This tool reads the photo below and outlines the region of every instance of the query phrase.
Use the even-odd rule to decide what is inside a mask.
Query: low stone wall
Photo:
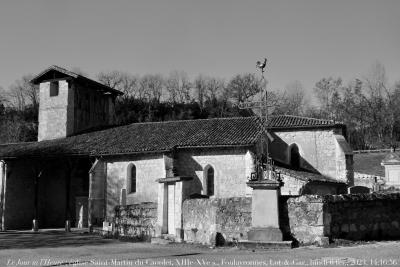
[[[327,239],[372,240],[393,239],[400,238],[400,194],[385,194],[374,193],[370,194],[335,195],[321,196],[306,195],[296,198],[289,199],[287,203],[290,231],[294,239],[304,244],[317,243],[327,243]]]
[[[295,240],[301,244],[327,244],[329,240],[338,239],[361,240],[376,240],[400,238],[400,193],[384,194],[378,193],[370,194],[332,195],[321,196],[313,195],[304,195],[299,197],[283,196],[280,200],[280,223],[285,240]],[[248,231],[251,227],[251,198],[236,198],[189,199],[184,201],[182,209],[184,240],[188,242],[212,245],[235,243],[239,240],[246,240]],[[115,210],[115,232],[120,236],[125,236],[139,240],[148,240],[155,236],[155,231],[157,219],[157,205],[153,203],[142,203],[128,206],[117,206]]]
[[[285,230],[290,232],[293,238],[302,244],[309,244],[316,243],[320,244],[326,241],[324,228],[324,197],[315,195],[305,195],[300,197],[288,199],[287,204],[288,224],[289,227]]]
[[[326,227],[325,233],[331,238],[340,238],[354,240],[369,240],[392,239],[400,238],[400,193],[390,194],[384,194],[374,193],[372,194],[346,195],[330,196],[325,197],[324,223]]]
[[[144,203],[136,204],[124,206],[115,206],[115,212],[114,219],[115,227],[114,232],[120,237],[127,237],[140,241],[148,241],[155,236],[155,231],[157,219],[157,203],[148,202]]]
[[[204,199],[189,199],[184,201],[182,211],[183,218],[184,240],[188,242],[207,244],[215,245],[235,242],[240,239],[247,239],[247,232],[250,228],[251,224],[251,198],[238,198]]]

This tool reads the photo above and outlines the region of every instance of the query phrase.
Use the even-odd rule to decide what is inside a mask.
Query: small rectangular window
[[[59,92],[59,85],[58,81],[52,81],[54,82],[50,82],[50,97],[57,96],[58,96]]]

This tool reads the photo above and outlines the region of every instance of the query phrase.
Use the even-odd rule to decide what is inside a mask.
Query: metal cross
[[[270,159],[269,155],[269,151],[268,138],[272,138],[267,129],[268,125],[268,108],[267,101],[268,93],[265,87],[265,96],[264,93],[264,86],[261,86],[261,101],[247,102],[239,103],[238,108],[240,109],[259,108],[261,112],[260,116],[262,129],[267,137],[266,146],[266,160],[267,166],[266,164],[267,172],[266,179],[270,179],[270,171],[273,170],[273,163],[272,159]],[[265,81],[264,73],[266,67],[267,59],[265,58],[263,62],[257,60],[256,66],[260,69],[262,78],[261,81]],[[258,177],[258,180],[262,180],[265,177]],[[265,118],[262,118],[264,114]],[[266,88],[266,83],[265,86]]]

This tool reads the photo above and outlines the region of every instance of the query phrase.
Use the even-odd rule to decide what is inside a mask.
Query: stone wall
[[[320,243],[323,238],[325,238],[324,224],[323,201],[323,197],[314,195],[305,195],[300,197],[288,199],[287,204],[288,219],[289,227],[287,230],[291,233],[292,237],[300,243],[305,244]]]
[[[156,230],[157,214],[157,204],[148,202],[149,203],[142,203],[124,206],[116,206],[115,209],[114,221],[115,225],[115,230],[116,234],[120,237],[129,237],[129,238],[141,241],[149,241],[153,237],[155,237]]]
[[[296,198],[289,199],[287,203],[289,220],[290,231],[295,239],[304,244],[325,242],[329,239],[369,240],[392,239],[400,237],[400,194],[364,194],[319,196],[307,195]]]
[[[70,114],[71,110],[67,110],[69,102],[71,99],[71,95],[73,92],[69,86],[67,81],[63,80],[58,82],[59,84],[59,95],[50,97],[50,82],[45,82],[40,84],[39,95],[40,101],[39,110],[39,114],[38,141],[58,138],[67,137],[67,128],[71,128],[67,126],[68,115],[74,115]]]
[[[300,195],[304,187],[307,183],[308,182],[298,179],[297,179],[285,173],[281,172],[280,176],[284,185],[281,189],[281,194],[284,195],[292,195],[297,196],[295,195]]]
[[[295,144],[299,147],[300,161],[300,167],[333,178],[341,180],[345,182],[352,178],[352,164],[351,159],[346,160],[346,156],[335,135],[341,135],[341,129],[336,129],[316,130],[279,131],[275,131],[272,133],[274,140],[271,144],[271,155],[273,159],[284,164],[290,164],[290,145]]]
[[[204,189],[202,185],[204,184],[204,169],[208,166],[212,166],[214,170],[214,183],[215,189],[214,196],[219,198],[236,197],[243,197],[246,195],[251,195],[251,189],[246,185],[249,168],[249,160],[245,157],[248,149],[242,148],[227,148],[223,149],[183,149],[178,151],[177,158],[177,164],[178,174],[184,176],[190,176],[194,178],[192,182],[193,187],[192,191],[195,193],[204,193]],[[199,192],[195,191],[200,190]]]
[[[190,199],[184,201],[182,210],[183,218],[184,241],[189,242],[207,244],[213,244],[235,242],[238,240],[247,238],[247,232],[251,225],[251,198],[226,198],[220,199],[212,198],[210,199]]]
[[[127,189],[127,182],[129,167],[130,164],[134,164],[136,168],[136,193],[129,193],[127,190],[126,201],[127,205],[135,204],[145,202],[157,202],[158,194],[158,186],[157,179],[165,177],[165,169],[163,156],[161,155],[151,155],[126,158],[120,158],[113,160],[107,160],[107,173],[106,196],[106,214],[107,220],[111,220],[115,206],[120,205],[121,189]]]
[[[346,195],[330,196],[325,196],[324,218],[324,222],[326,229],[326,234],[331,238],[340,238],[354,240],[368,240],[391,239],[400,238],[400,194],[375,194]]]

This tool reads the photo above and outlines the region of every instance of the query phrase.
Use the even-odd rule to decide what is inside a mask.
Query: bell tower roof
[[[31,83],[36,85],[46,81],[67,80],[77,80],[77,81],[87,85],[91,88],[95,88],[96,91],[101,91],[105,94],[111,94],[116,96],[124,94],[117,90],[102,84],[96,81],[81,75],[60,67],[55,65],[53,65],[43,71],[34,77],[31,81]]]

